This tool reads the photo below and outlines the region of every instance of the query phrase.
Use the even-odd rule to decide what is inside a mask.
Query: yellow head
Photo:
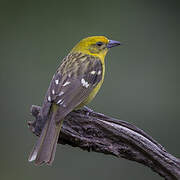
[[[112,40],[110,40],[103,36],[91,36],[93,37],[88,37],[82,40],[73,48],[71,52],[80,52],[85,54],[89,54],[94,56],[98,56],[101,60],[103,60],[106,54],[110,48],[116,46],[120,45],[120,42]]]

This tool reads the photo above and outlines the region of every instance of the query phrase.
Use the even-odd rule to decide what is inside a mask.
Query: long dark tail
[[[35,161],[36,166],[37,165],[41,165],[46,163],[49,165],[51,165],[54,159],[56,150],[57,143],[60,131],[63,121],[63,119],[58,125],[57,122],[55,119],[56,113],[56,111],[49,115],[49,116],[39,138],[30,155],[28,160],[31,162],[31,161]]]

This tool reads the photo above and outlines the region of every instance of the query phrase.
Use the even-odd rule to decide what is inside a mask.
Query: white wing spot
[[[62,99],[60,99],[57,103],[57,104],[61,104]]]
[[[62,96],[64,93],[62,90],[59,94],[59,96]]]
[[[56,85],[60,84],[59,83],[59,80],[57,78],[55,81]]]
[[[89,83],[86,81],[84,81],[86,80],[82,78],[81,81],[82,86],[86,87],[87,89],[89,87]]]
[[[91,71],[90,74],[94,75],[96,72],[97,71]]]
[[[51,97],[49,95],[48,97],[48,101],[51,101]]]
[[[61,105],[64,107],[66,107],[66,104],[65,106],[64,101],[61,101],[60,104]]]
[[[101,74],[101,70],[99,70],[97,74],[100,75]]]
[[[66,86],[71,83],[68,81],[67,81],[61,86]]]
[[[54,88],[52,91],[53,96],[55,93]]]

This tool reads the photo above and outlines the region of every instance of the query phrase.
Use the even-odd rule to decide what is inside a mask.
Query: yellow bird
[[[95,96],[99,90],[102,84],[104,79],[105,69],[105,65],[104,60],[107,53],[109,49],[122,44],[118,41],[110,40],[103,36],[91,36],[93,37],[88,37],[80,41],[70,52],[63,60],[61,64],[58,68],[52,79],[44,100],[40,114],[41,116],[43,127],[36,123],[36,128],[43,129],[40,136],[29,157],[29,161],[35,161],[36,165],[46,164],[50,165],[53,161],[55,156],[56,148],[59,135],[63,120],[66,115],[75,109],[78,109],[89,103]]]

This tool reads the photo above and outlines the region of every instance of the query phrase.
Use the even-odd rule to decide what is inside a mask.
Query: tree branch
[[[79,147],[84,150],[98,152],[106,154],[110,154],[115,156],[120,157],[141,163],[150,168],[161,176],[168,180],[180,180],[180,159],[177,158],[168,153],[161,145],[140,129],[133,125],[125,121],[120,120],[112,118],[107,116],[93,111],[89,109],[85,108],[86,109],[71,112],[65,119],[61,130],[60,137],[57,143],[64,144],[68,144],[74,147]],[[28,123],[29,127],[33,133],[39,136],[41,129],[35,130],[37,120],[39,122],[41,121],[39,113],[41,107],[33,105],[31,109],[32,115],[36,118],[35,121],[29,121]]]

